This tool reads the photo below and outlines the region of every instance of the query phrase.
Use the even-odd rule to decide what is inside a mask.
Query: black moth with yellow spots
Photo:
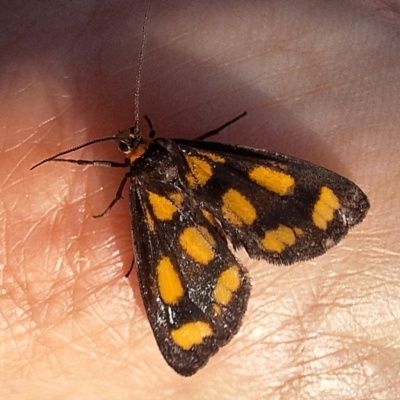
[[[115,166],[130,165],[130,169],[122,181],[116,197],[108,209],[119,199],[126,180],[130,177],[130,204],[136,268],[143,302],[157,343],[167,363],[179,374],[190,376],[207,363],[209,358],[232,339],[239,328],[246,309],[250,291],[250,283],[246,270],[234,256],[228,246],[229,241],[235,249],[244,247],[251,258],[264,259],[274,264],[289,264],[321,255],[345,236],[349,228],[362,221],[369,207],[367,197],[354,183],[330,171],[305,161],[274,152],[199,140],[170,140],[159,138],[143,138],[138,128],[131,128],[105,140],[117,140],[126,157],[126,164],[103,161],[69,160],[56,158],[78,148],[65,151],[44,161],[64,161],[95,165]],[[229,123],[201,138],[215,134]]]

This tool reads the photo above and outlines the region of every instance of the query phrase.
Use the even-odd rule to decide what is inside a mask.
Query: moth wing
[[[369,208],[368,200],[364,193],[351,181],[333,172],[303,160],[274,152],[211,142],[175,140],[174,151],[179,151],[185,162],[179,162],[181,176],[191,191],[193,196],[220,224],[223,230],[235,248],[245,248],[250,257],[265,259],[272,263],[287,264],[316,257],[341,240],[351,227],[362,221]]]
[[[152,146],[143,158],[133,166],[130,190],[131,214],[136,266],[141,293],[148,318],[158,345],[166,361],[176,372],[188,376],[196,372],[222,346],[229,342],[239,328],[246,309],[250,290],[250,285],[246,271],[238,262],[230,251],[225,237],[197,201],[187,192],[185,184],[179,177],[177,163],[182,162],[159,146]],[[148,165],[152,166],[150,171]]]

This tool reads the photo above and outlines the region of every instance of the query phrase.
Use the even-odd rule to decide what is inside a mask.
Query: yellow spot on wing
[[[214,298],[216,302],[223,305],[227,305],[231,301],[232,295],[240,286],[240,277],[238,268],[235,264],[221,273],[218,279],[216,286],[214,290]]]
[[[146,206],[145,211],[145,217],[147,225],[150,229],[152,231],[156,230],[155,229],[154,221],[151,216]]]
[[[324,186],[321,189],[319,197],[316,203],[315,203],[312,215],[313,223],[319,228],[323,230],[327,230],[327,223],[333,219],[334,213],[340,207],[340,203],[337,197],[334,193],[330,188]]]
[[[209,324],[205,322],[199,321],[184,324],[179,328],[171,331],[171,336],[176,345],[180,347],[185,350],[190,350],[194,345],[198,345],[202,343],[205,337],[210,336],[214,333],[213,332]]]
[[[217,163],[225,163],[225,159],[222,157],[218,155],[204,151],[198,151],[198,153],[208,158]]]
[[[181,193],[177,192],[173,193],[172,193],[168,196],[171,201],[178,207],[180,207],[183,202],[183,197]]]
[[[169,199],[165,197],[149,191],[149,200],[152,206],[153,211],[156,218],[163,221],[167,221],[172,220],[174,214],[178,209],[177,205]]]
[[[201,210],[204,217],[213,225],[215,225],[215,221],[214,218],[211,213],[206,210],[203,209]]]
[[[293,229],[295,233],[296,236],[303,236],[304,233],[302,229],[298,227],[294,227]]]
[[[191,172],[186,174],[186,179],[190,188],[194,189],[198,187],[198,186],[202,187],[206,184],[213,174],[210,164],[198,157],[192,156],[185,156],[187,162]]]
[[[192,257],[195,261],[205,265],[209,263],[215,256],[213,247],[215,246],[215,241],[209,232],[205,227],[201,226],[195,227],[189,227],[185,229],[179,237],[179,241],[182,247],[188,255]]]
[[[257,216],[256,211],[254,207],[248,199],[243,195],[237,191],[233,189],[229,189],[222,197],[222,211],[224,218],[234,225],[238,226],[242,226],[243,224],[250,225],[253,223]]]
[[[222,310],[220,306],[216,303],[213,303],[212,306],[212,310],[215,316],[220,316],[222,314]]]
[[[270,230],[266,232],[264,237],[261,242],[264,248],[268,251],[280,253],[284,250],[286,246],[290,246],[294,244],[296,239],[294,231],[290,228],[284,225],[280,225],[276,230]]]
[[[158,264],[156,269],[157,273],[157,281],[160,292],[160,296],[165,304],[176,304],[180,300],[184,293],[184,290],[181,283],[179,276],[176,271],[169,257],[163,257]]]
[[[256,167],[249,172],[249,177],[255,182],[259,185],[281,196],[286,195],[292,194],[294,186],[295,181],[293,177],[285,173],[268,168],[263,166],[258,166],[260,167]]]

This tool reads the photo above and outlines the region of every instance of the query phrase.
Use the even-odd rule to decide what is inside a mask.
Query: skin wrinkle
[[[365,221],[351,231],[341,244],[315,260],[282,268],[250,259],[240,250],[239,259],[249,270],[253,287],[248,309],[238,335],[192,378],[181,378],[164,363],[150,331],[134,272],[128,282],[123,276],[132,261],[128,192],[106,217],[94,221],[91,216],[103,210],[111,200],[124,172],[51,163],[29,173],[28,168],[40,159],[89,139],[111,134],[133,123],[133,98],[144,3],[74,3],[46,8],[32,0],[26,8],[4,3],[2,15],[8,15],[1,41],[1,120],[0,149],[3,153],[1,170],[3,234],[0,264],[2,279],[0,314],[6,329],[0,329],[0,398],[36,398],[39,390],[43,398],[92,398],[197,399],[259,398],[343,398],[400,398],[398,381],[399,293],[399,219],[398,114],[400,95],[398,15],[392,13],[393,23],[374,13],[367,2],[295,1],[287,2],[232,2],[233,8],[221,2],[161,2],[151,6],[139,109],[150,116],[158,136],[193,138],[247,110],[248,116],[221,134],[219,140],[276,150],[320,164],[352,179],[368,194],[372,207]],[[115,146],[99,145],[76,155],[85,158],[122,160]],[[140,127],[146,134],[147,126],[141,119]]]

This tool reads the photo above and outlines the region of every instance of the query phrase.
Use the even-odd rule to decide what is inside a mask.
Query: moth
[[[32,169],[49,161],[128,168],[113,200],[102,216],[121,198],[125,184],[129,181],[129,199],[136,273],[148,319],[158,346],[167,363],[179,374],[189,376],[197,372],[219,348],[227,344],[238,331],[245,313],[251,289],[248,273],[231,251],[229,244],[236,250],[243,247],[250,257],[265,260],[273,264],[290,264],[319,256],[341,240],[351,228],[363,220],[369,208],[368,198],[357,185],[342,176],[306,161],[271,151],[227,144],[205,141],[242,117],[245,113],[194,140],[156,138],[149,118],[150,134],[145,138],[138,129],[139,109],[138,105],[139,89],[138,85],[135,99],[136,109],[135,125],[112,136],[91,141],[57,154],[34,165]],[[89,145],[108,140],[115,141],[125,157],[125,162],[67,159],[60,157]],[[144,23],[138,78],[139,82],[144,48]]]

